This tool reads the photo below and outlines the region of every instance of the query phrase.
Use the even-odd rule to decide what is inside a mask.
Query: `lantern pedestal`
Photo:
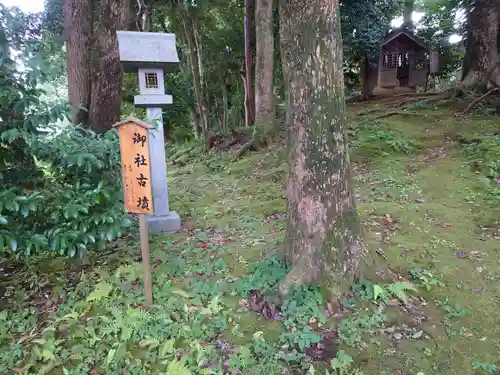
[[[154,209],[154,215],[147,216],[148,230],[153,233],[165,233],[178,231],[181,227],[179,214],[169,211],[169,206],[164,134],[162,114],[162,109],[172,105],[173,98],[165,92],[164,81],[164,72],[170,72],[178,70],[179,61],[176,49],[175,35],[163,33],[132,32],[127,31],[117,31],[120,58],[125,72],[137,73],[139,80],[139,95],[134,97],[134,102],[137,107],[146,108],[147,112],[147,122],[153,126],[149,131],[150,136],[148,142],[150,158],[152,197]]]
[[[147,220],[149,232],[154,233],[170,233],[179,231],[181,226],[180,223],[180,217],[174,210],[165,216],[148,216]]]
[[[152,188],[154,207],[154,215],[148,216],[148,223],[149,231],[153,233],[166,233],[178,231],[180,228],[180,218],[178,214],[169,210],[168,186],[167,181],[167,170],[165,150],[163,122],[161,108],[147,108],[147,121],[153,127],[150,131],[149,151],[151,156],[151,172]]]

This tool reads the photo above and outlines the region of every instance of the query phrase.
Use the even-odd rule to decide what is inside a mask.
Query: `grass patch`
[[[271,320],[255,312],[250,295],[255,291],[266,291],[268,307],[276,303],[276,285],[287,271],[278,251],[284,240],[285,214],[286,151],[282,148],[262,153],[253,153],[233,164],[226,155],[200,156],[197,143],[174,150],[168,167],[171,207],[181,214],[185,229],[179,234],[151,237],[151,261],[153,268],[155,307],[144,310],[137,235],[117,241],[111,251],[76,261],[31,259],[28,264],[3,264],[0,276],[0,347],[0,373],[85,375],[89,374],[280,374],[305,373],[312,368],[322,374],[343,368],[344,373],[376,375],[401,373],[416,374],[484,374],[497,372],[500,334],[497,310],[500,278],[498,189],[499,139],[494,134],[495,120],[483,115],[458,123],[448,110],[415,106],[422,116],[394,116],[371,121],[369,108],[351,108],[349,133],[355,162],[358,207],[365,229],[365,240],[375,261],[370,280],[359,281],[338,311],[315,288],[307,286],[293,291],[280,307],[281,320]],[[327,337],[335,345],[334,361],[321,359],[330,355],[316,344]]]

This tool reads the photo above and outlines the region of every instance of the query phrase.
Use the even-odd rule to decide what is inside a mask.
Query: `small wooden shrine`
[[[413,34],[410,30],[403,26],[403,27],[392,30],[386,34],[380,45],[380,52],[378,74],[378,87],[386,89],[405,87],[413,89],[419,86],[425,86],[429,69],[429,47],[422,41]]]

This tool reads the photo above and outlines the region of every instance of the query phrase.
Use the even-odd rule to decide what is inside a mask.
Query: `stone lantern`
[[[121,63],[125,73],[138,73],[140,94],[134,97],[134,103],[137,107],[146,108],[147,114],[147,122],[151,124],[153,128],[149,130],[150,134],[149,150],[151,159],[151,181],[154,211],[154,215],[148,216],[148,227],[150,232],[174,232],[180,229],[180,216],[175,212],[169,210],[166,160],[162,109],[172,104],[172,96],[166,94],[164,84],[164,73],[176,71],[179,66],[179,60],[176,48],[175,34],[162,33],[118,31],[117,36]]]

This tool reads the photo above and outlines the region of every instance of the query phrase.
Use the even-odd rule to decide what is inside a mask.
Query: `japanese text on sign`
[[[153,204],[150,180],[151,180],[149,148],[148,147],[148,131],[149,125],[136,120],[130,120],[114,125],[118,128],[120,140],[120,148],[124,189],[124,197],[125,207],[127,211],[132,213],[153,214]]]

